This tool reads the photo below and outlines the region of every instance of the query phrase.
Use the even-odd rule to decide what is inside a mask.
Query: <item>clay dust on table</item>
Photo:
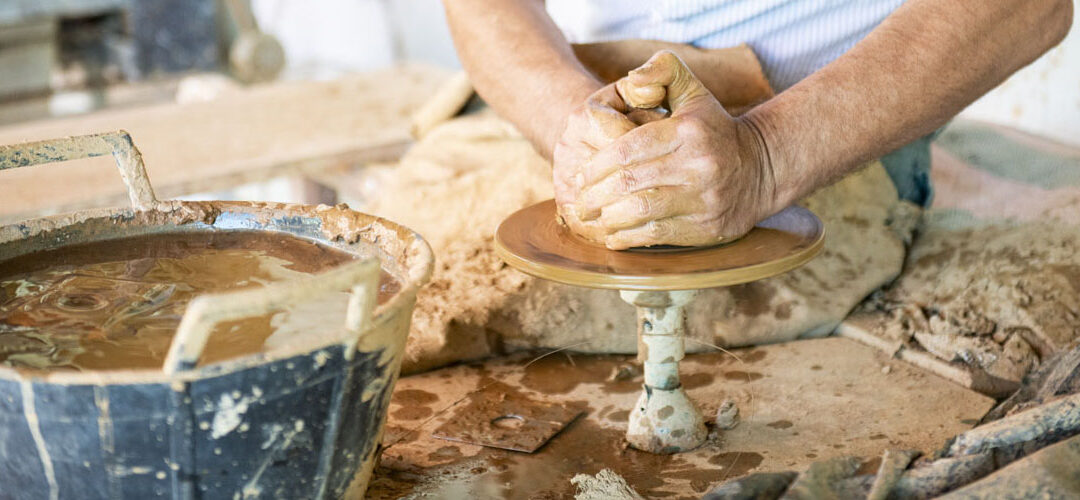
[[[1080,338],[1079,314],[1080,292],[1080,228],[1071,224],[1048,221],[1009,222],[997,221],[956,220],[958,214],[932,213],[913,248],[901,277],[866,307],[873,319],[873,333],[890,341],[917,345],[943,361],[961,364],[999,380],[1017,383],[1039,362]]]

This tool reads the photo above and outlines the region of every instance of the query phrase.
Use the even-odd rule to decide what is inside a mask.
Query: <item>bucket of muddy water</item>
[[[339,207],[263,203],[157,201],[138,153],[126,132],[116,132],[0,148],[0,169],[113,154],[129,192],[133,208],[93,210],[0,226],[0,499],[193,498],[350,498],[362,496],[376,457],[390,395],[396,380],[418,287],[428,279],[432,264],[431,250],[417,234],[392,222]]]

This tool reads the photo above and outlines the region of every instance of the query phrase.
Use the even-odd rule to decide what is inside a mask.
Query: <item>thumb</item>
[[[661,50],[655,54],[644,64],[616,82],[616,87],[620,95],[629,106],[636,108],[657,108],[666,101],[670,110],[674,115],[681,108],[699,99],[712,97],[710,93],[678,56],[669,50]]]

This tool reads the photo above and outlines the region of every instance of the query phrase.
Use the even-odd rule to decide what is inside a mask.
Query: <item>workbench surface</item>
[[[710,419],[724,399],[733,399],[739,407],[740,423],[731,431],[721,431],[698,450],[677,455],[654,455],[627,448],[623,438],[628,410],[640,395],[640,375],[613,381],[613,373],[633,373],[634,357],[556,353],[523,367],[536,356],[521,356],[447,368],[399,380],[391,406],[381,462],[367,497],[377,499],[428,495],[432,498],[568,498],[576,491],[569,480],[578,473],[593,474],[608,467],[645,497],[696,498],[720,482],[752,472],[803,470],[812,462],[841,455],[864,457],[872,468],[885,449],[917,449],[932,453],[954,434],[970,428],[993,405],[993,400],[844,338],[825,338],[735,350],[742,362],[725,353],[689,355],[681,364],[684,386]],[[436,439],[431,432],[469,408],[471,399],[490,392],[556,403],[581,405],[587,412],[532,455]]]

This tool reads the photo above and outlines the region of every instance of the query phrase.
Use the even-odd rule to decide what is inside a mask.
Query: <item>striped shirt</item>
[[[723,48],[748,43],[762,63],[766,76],[776,91],[784,90],[840,56],[864,37],[905,0],[864,0],[854,1],[832,0],[547,0],[547,10],[572,43],[587,43],[628,39],[649,39],[688,44],[704,48]]]

